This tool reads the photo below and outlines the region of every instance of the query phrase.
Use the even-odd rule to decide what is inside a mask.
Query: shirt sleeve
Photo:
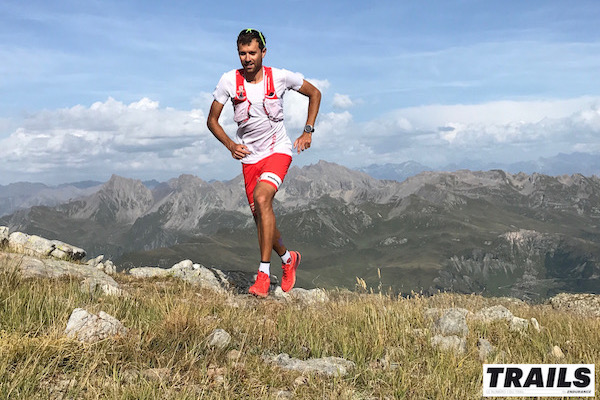
[[[230,83],[228,77],[228,73],[223,74],[216,87],[213,93],[214,100],[222,104],[225,105],[231,96],[230,93]]]
[[[299,90],[302,85],[304,81],[304,77],[301,73],[297,73],[286,70],[283,70],[285,75],[286,81],[285,80],[286,89],[291,89],[297,91]]]

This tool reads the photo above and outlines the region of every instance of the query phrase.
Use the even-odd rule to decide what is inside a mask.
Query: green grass
[[[497,349],[491,361],[510,363],[556,363],[549,353],[552,346],[559,345],[567,357],[560,363],[593,363],[600,359],[600,318],[586,318],[560,312],[543,305],[516,304],[507,300],[473,296],[442,294],[431,297],[414,296],[406,298],[332,290],[330,302],[310,307],[268,299],[261,301],[243,296],[233,298],[198,289],[172,279],[135,280],[125,275],[115,277],[129,296],[118,298],[79,292],[79,282],[67,279],[55,280],[23,279],[17,272],[18,266],[0,263],[0,398],[23,399],[210,399],[275,398],[278,390],[291,391],[297,399],[403,398],[410,399],[480,399],[482,372],[476,345],[478,337],[487,337]],[[427,308],[463,307],[475,311],[494,304],[503,304],[519,317],[538,319],[543,328],[541,333],[518,334],[510,331],[505,323],[469,323],[468,350],[464,356],[438,352],[430,346],[429,322],[423,315]],[[103,311],[119,319],[130,330],[126,336],[84,345],[63,335],[70,313],[78,306],[95,313]],[[299,358],[338,356],[354,361],[357,367],[346,376],[336,378],[308,375],[304,384],[294,384],[300,373],[285,371],[264,362],[262,355],[283,353]],[[231,333],[232,342],[226,350],[207,349],[205,339],[217,327]],[[151,378],[148,369],[166,368],[162,381]],[[377,360],[384,358],[398,366],[394,369],[380,368]],[[234,349],[240,351],[237,359],[228,357]],[[415,329],[422,329],[424,334],[416,334]]]

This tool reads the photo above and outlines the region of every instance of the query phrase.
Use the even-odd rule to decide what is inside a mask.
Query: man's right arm
[[[224,105],[214,100],[211,106],[207,121],[207,127],[213,134],[231,153],[233,158],[239,160],[251,153],[245,145],[236,143],[228,136],[222,127],[219,122],[219,118],[223,109]]]

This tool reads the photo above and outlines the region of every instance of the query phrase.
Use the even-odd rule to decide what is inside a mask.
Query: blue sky
[[[600,2],[596,1],[379,1],[306,1],[254,2],[235,8],[234,3],[186,1],[2,1],[0,11],[0,185],[22,180],[56,183],[87,179],[107,180],[111,173],[137,178],[164,180],[187,172],[208,179],[227,179],[239,174],[240,166],[204,127],[213,88],[223,72],[238,66],[234,39],[243,27],[261,28],[267,39],[267,64],[300,72],[322,89],[324,95],[312,149],[295,158],[294,165],[303,165],[323,159],[354,167],[377,163],[414,160],[436,168],[466,159],[515,162],[578,151],[600,154],[600,79]],[[287,129],[293,139],[300,133],[305,117],[306,100],[293,93],[286,95]],[[235,128],[226,112],[221,123],[233,137]]]

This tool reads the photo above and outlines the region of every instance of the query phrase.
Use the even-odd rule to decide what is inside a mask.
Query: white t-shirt
[[[260,82],[255,84],[244,82],[247,97],[251,104],[249,112],[250,118],[238,126],[237,135],[237,142],[246,145],[251,153],[242,159],[242,163],[253,164],[274,153],[280,153],[292,155],[292,144],[290,139],[287,135],[283,121],[276,122],[269,119],[263,107],[264,93],[264,79]],[[284,69],[272,68],[274,85],[277,96],[282,103],[286,91],[290,89],[299,90],[305,80],[302,74],[288,71]],[[213,94],[215,100],[224,105],[236,95],[236,69],[223,74]]]

